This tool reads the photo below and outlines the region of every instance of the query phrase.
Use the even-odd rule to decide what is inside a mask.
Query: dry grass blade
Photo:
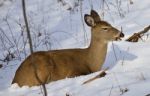
[[[83,81],[83,85],[91,82],[96,79],[103,77],[108,73],[104,72],[109,69],[108,68],[104,70],[99,73],[99,74],[92,78],[84,82]]]
[[[141,38],[144,34],[150,30],[150,25],[146,27],[145,26],[144,30],[141,31],[137,33],[135,33],[127,39],[126,40],[126,41],[131,42],[138,42],[139,38]]]

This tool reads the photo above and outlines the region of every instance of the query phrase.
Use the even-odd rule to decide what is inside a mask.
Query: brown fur
[[[91,28],[91,43],[89,47],[85,49],[67,49],[63,50],[45,51],[35,52],[33,55],[32,53],[33,59],[32,61],[31,59],[31,55],[23,61],[19,68],[17,70],[14,79],[12,83],[18,83],[19,85],[20,86],[27,85],[29,86],[40,85],[38,81],[37,81],[35,77],[33,68],[32,63],[33,60],[34,62],[35,66],[36,64],[37,73],[39,77],[42,82],[48,83],[52,81],[63,79],[67,77],[73,77],[81,75],[85,75],[90,73],[95,72],[100,70],[105,59],[107,51],[107,45],[108,41],[115,40],[116,40],[116,38],[122,37],[123,33],[122,33],[116,29],[106,22],[105,21],[101,21],[100,18],[96,12],[92,10],[91,13],[91,15],[85,15],[85,21]]]

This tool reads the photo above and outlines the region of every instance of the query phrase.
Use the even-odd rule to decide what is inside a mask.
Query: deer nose
[[[121,32],[120,35],[120,37],[124,37],[124,33]]]

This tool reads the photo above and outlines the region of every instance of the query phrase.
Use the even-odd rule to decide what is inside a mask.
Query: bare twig
[[[115,50],[115,46],[112,40],[112,45],[115,58],[116,61],[118,61],[117,55]]]
[[[110,96],[111,96],[112,91],[113,87],[113,84],[110,90],[109,95]]]
[[[22,0],[22,6],[24,19],[26,27],[28,37],[29,41],[30,49],[31,54],[33,54],[33,50],[32,41],[30,33],[30,29],[29,29],[27,17],[26,12],[25,0]],[[31,55],[32,61],[32,65],[34,69],[34,73],[36,78],[38,82],[42,85],[44,93],[44,96],[47,96],[47,91],[45,85],[45,83],[41,81],[39,77],[38,78],[37,70],[36,66],[34,62],[35,59],[34,59],[33,55]]]
[[[88,40],[87,35],[87,34],[84,23],[83,16],[82,3],[82,1],[80,1],[80,12],[82,24],[83,29],[84,33],[84,42],[86,46],[88,41],[86,40]]]
[[[127,39],[126,40],[126,41],[131,42],[138,42],[139,38],[141,38],[144,34],[150,30],[150,25],[146,27],[145,26],[144,30],[143,30],[139,32],[135,33]]]
[[[17,41],[15,38],[14,33],[13,35],[13,31],[9,23],[8,18],[8,13],[5,19],[4,19],[7,25],[11,35],[13,44],[16,48],[17,50],[16,49],[19,60],[21,60],[21,58],[18,46]],[[19,40],[18,39],[18,41],[19,41]]]
[[[108,68],[104,70],[99,73],[99,74],[92,78],[84,82],[83,81],[83,85],[91,82],[96,79],[103,77],[107,74],[106,73],[105,71],[109,69]]]
[[[13,42],[12,42],[6,34],[4,30],[0,27],[0,32],[5,36],[3,37],[7,37],[5,38],[9,41],[8,44],[9,42],[11,46],[14,46]]]
[[[4,65],[0,64],[0,68],[4,67],[2,66]]]
[[[114,78],[116,82],[118,85],[119,91],[120,89],[121,95],[122,95],[127,92],[128,92],[128,89],[126,88],[122,88],[120,84],[119,85],[119,81],[115,74],[116,73],[112,73],[114,74]]]

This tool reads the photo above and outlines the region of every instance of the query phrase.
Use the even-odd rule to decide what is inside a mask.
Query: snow
[[[80,76],[73,78],[68,78],[46,84],[48,96],[66,96],[67,93],[70,96],[134,96],[145,96],[150,93],[150,59],[149,61],[150,53],[149,51],[150,47],[150,41],[149,34],[143,37],[144,41],[141,40],[137,43],[130,43],[125,41],[125,39],[134,33],[143,30],[143,28],[149,25],[150,13],[150,0],[132,0],[134,4],[129,4],[129,0],[122,0],[121,4],[119,5],[121,9],[120,13],[124,16],[120,17],[117,7],[116,3],[112,3],[118,0],[106,0],[109,7],[109,9],[105,3],[105,7],[102,6],[103,0],[83,0],[81,9],[81,3],[76,0],[61,0],[64,2],[57,2],[60,0],[26,0],[27,4],[27,10],[28,16],[30,23],[30,28],[33,33],[32,33],[34,48],[35,51],[44,50],[62,49],[75,48],[85,48],[89,45],[90,41],[90,28],[84,23],[82,15],[89,13],[92,7],[100,14],[102,18],[110,23],[119,29],[122,27],[124,32],[126,36],[123,40],[119,42],[114,41],[109,43],[107,55],[103,68],[110,67],[105,77],[97,79],[87,84],[82,84],[87,80],[95,76],[101,72],[94,73],[84,76]],[[4,59],[8,53],[8,51],[15,54],[16,58],[7,63],[0,61],[3,66],[0,70],[0,96],[42,96],[41,87],[37,86],[34,86],[30,88],[27,86],[20,87],[16,84],[11,85],[15,72],[19,65],[29,54],[29,47],[27,43],[24,47],[24,42],[26,42],[26,36],[23,40],[22,34],[26,35],[25,34],[22,13],[21,4],[21,0],[15,0],[11,1],[7,0],[1,0],[0,3],[0,21],[0,34],[2,39],[0,41],[0,59]],[[9,39],[11,42],[10,44]],[[105,14],[102,13],[105,12]],[[41,34],[41,36],[38,35]]]

